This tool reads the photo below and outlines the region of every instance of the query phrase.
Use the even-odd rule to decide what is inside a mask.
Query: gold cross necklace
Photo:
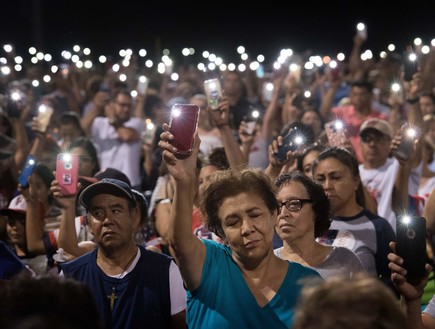
[[[115,286],[112,286],[112,290],[111,294],[106,296],[110,301],[110,310],[113,311],[115,300],[119,298],[118,297],[116,294],[116,290]],[[137,254],[137,251],[134,255],[125,266],[123,270],[117,279],[120,280],[123,274],[127,269],[135,258]]]

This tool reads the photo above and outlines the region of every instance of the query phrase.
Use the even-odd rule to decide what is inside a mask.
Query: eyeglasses
[[[117,102],[115,103],[121,107],[130,107],[133,105],[130,103],[125,103]]]
[[[361,141],[364,143],[371,143],[372,141],[376,142],[385,141],[389,140],[389,137],[385,135],[381,135],[367,134],[369,135],[365,135],[361,136]]]
[[[314,202],[314,200],[308,199],[291,199],[284,202],[278,202],[279,206],[280,205],[279,209],[281,210],[284,205],[288,211],[289,210],[291,212],[296,212],[300,211],[305,204]]]

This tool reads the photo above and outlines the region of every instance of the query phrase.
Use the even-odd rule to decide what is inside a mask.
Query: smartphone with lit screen
[[[336,120],[328,122],[324,125],[326,135],[328,139],[329,145],[332,147],[344,146],[346,142],[347,138],[346,134],[346,130],[342,121],[340,120]]]
[[[424,217],[416,216],[400,216],[397,221],[396,234],[396,254],[402,258],[404,262],[402,266],[407,270],[407,279],[417,279],[423,277],[425,274],[425,264],[427,263],[426,242],[427,235],[426,224],[426,220]]]
[[[193,148],[194,134],[197,129],[200,109],[198,105],[192,104],[175,104],[171,110],[170,124],[169,125],[171,134],[175,137],[169,142],[178,149],[175,155],[177,158],[182,159],[187,158],[192,152]]]
[[[32,155],[28,155],[27,159],[21,172],[18,179],[19,183],[23,188],[27,188],[28,186],[28,179],[29,177],[33,172],[35,168],[37,163],[36,158]]]
[[[71,196],[77,193],[78,176],[79,164],[79,156],[74,156],[68,153],[61,153],[57,155],[56,166],[56,179],[58,183],[61,188],[61,192],[66,196]]]
[[[282,145],[279,146],[276,154],[275,155],[279,161],[283,161],[286,159],[288,151],[295,151],[302,148],[306,145],[306,138],[302,131],[296,127],[294,127],[285,135],[282,141]]]

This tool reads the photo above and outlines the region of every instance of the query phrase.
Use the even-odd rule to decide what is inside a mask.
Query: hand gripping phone
[[[276,157],[277,157],[279,161],[284,161],[288,152],[297,150],[301,148],[305,145],[305,139],[306,139],[303,133],[298,127],[295,127],[290,129],[290,130],[283,139],[282,145],[278,147],[278,152],[276,153]]]
[[[57,155],[56,166],[56,179],[61,187],[61,191],[65,196],[69,196],[77,194],[78,175],[79,165],[79,156],[74,156],[68,153],[61,153]]]
[[[190,104],[176,104],[171,108],[170,129],[169,130],[174,137],[170,142],[173,146],[177,148],[175,155],[178,159],[183,159],[188,157],[192,152],[193,148],[194,134],[197,129],[200,109],[198,105]]]
[[[404,124],[401,128],[401,141],[399,145],[395,151],[394,149],[393,155],[397,158],[404,160],[408,160],[414,147],[414,142],[418,137],[418,133],[416,129],[407,124]]]
[[[420,278],[425,275],[425,265],[427,261],[426,244],[426,221],[424,217],[414,216],[403,216],[398,218],[396,232],[396,254],[403,258],[404,261],[403,266],[407,271],[407,279]]]

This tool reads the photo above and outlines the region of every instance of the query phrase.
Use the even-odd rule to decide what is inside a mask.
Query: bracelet
[[[407,102],[412,105],[415,104],[417,104],[419,101],[420,97],[416,97],[411,99],[406,99]]]

